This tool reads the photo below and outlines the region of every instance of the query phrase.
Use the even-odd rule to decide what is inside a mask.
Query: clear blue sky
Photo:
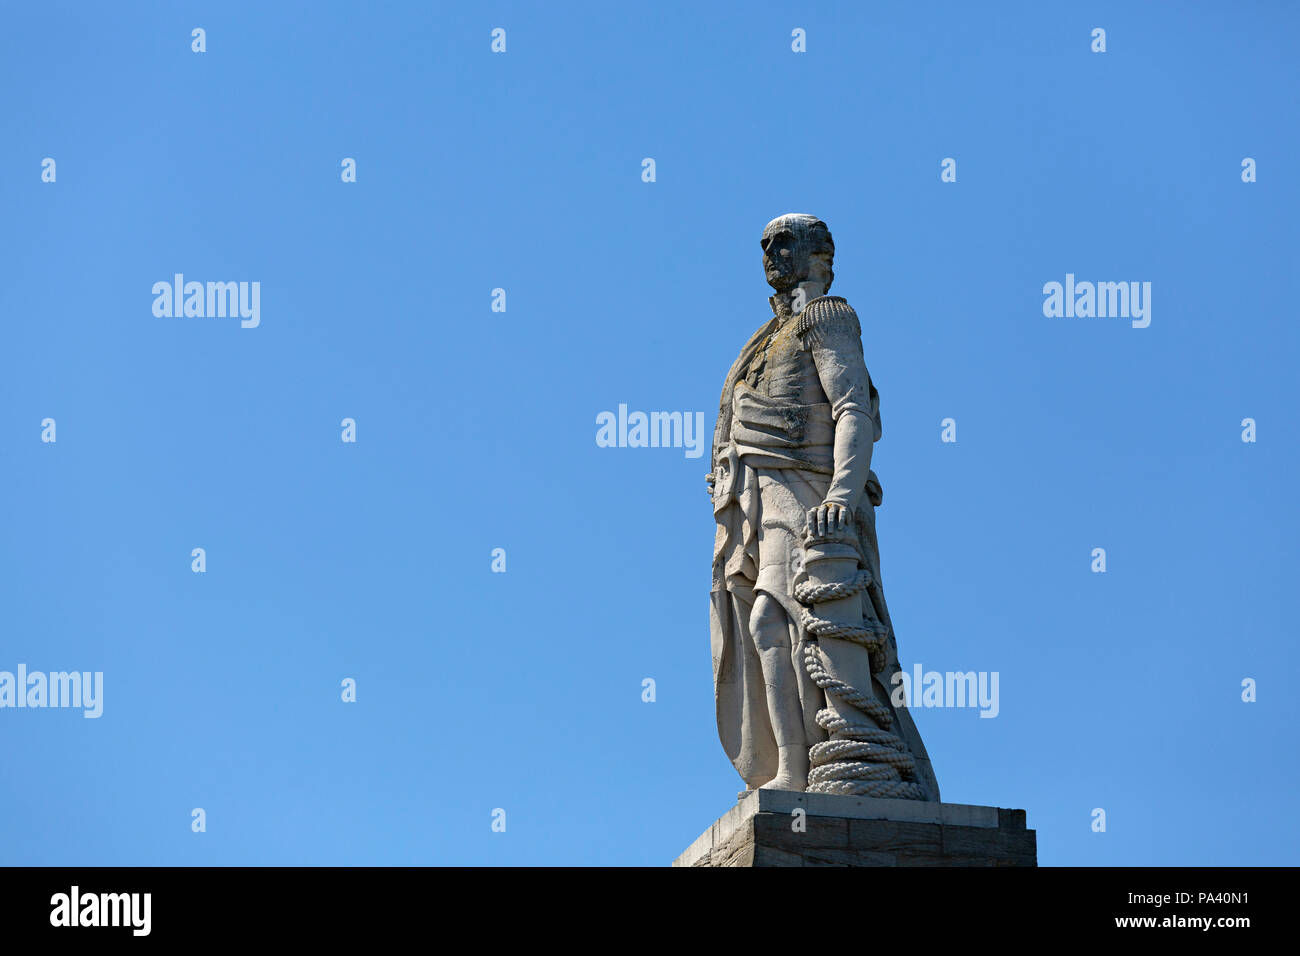
[[[764,223],[785,211],[821,215],[837,241],[835,289],[862,317],[867,362],[882,397],[880,538],[885,584],[905,666],[1000,673],[999,717],[958,709],[916,712],[947,801],[1026,808],[1043,864],[1296,864],[1297,854],[1296,449],[1296,8],[1290,4],[733,4],[289,4],[7,4],[0,33],[0,314],[0,669],[103,671],[105,713],[0,709],[0,862],[28,864],[667,864],[732,803],[742,785],[715,737],[707,611],[713,524],[700,460],[677,449],[597,448],[595,417],[604,410],[703,411],[711,431],[723,374],[768,311],[758,241]],[[190,280],[261,282],[261,323],[154,317],[151,286],[180,272]],[[1043,283],[1082,280],[1152,282],[1152,322],[1043,317]],[[507,30],[507,53],[489,52],[493,27]],[[939,181],[944,157],[958,160],[957,183]],[[340,182],[342,158],[356,158],[357,183]],[[1241,182],[1242,158],[1257,160],[1258,183]],[[1242,418],[1258,421],[1258,442],[1242,443]],[[208,832],[191,833],[192,808],[205,808]],[[207,53],[191,53],[192,28],[206,29]],[[357,443],[340,441],[342,418],[356,419]],[[357,680],[357,703],[339,700],[344,677]],[[1242,679],[1258,681],[1258,702],[1241,702]],[[939,441],[945,417],[957,420],[957,443]],[[807,53],[790,51],[793,28],[807,30]],[[1107,30],[1107,52],[1090,51],[1093,27]],[[1090,572],[1095,547],[1107,549],[1107,573]],[[507,573],[490,571],[495,547],[507,549]],[[206,548],[207,572],[190,571],[194,547]],[[492,289],[507,289],[507,312],[491,311]],[[56,419],[57,442],[41,442],[42,419]]]

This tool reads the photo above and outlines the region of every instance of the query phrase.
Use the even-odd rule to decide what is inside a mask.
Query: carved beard
[[[777,293],[789,293],[802,281],[807,278],[805,262],[805,268],[786,271],[777,269],[765,270],[768,283]],[[802,271],[803,275],[798,275]]]

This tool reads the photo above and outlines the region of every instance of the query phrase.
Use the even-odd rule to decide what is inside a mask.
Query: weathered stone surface
[[[999,809],[999,826],[1004,829],[1025,829],[1027,824],[1026,819],[1026,812],[1023,810]]]
[[[943,803],[931,762],[900,689],[897,642],[883,592],[875,515],[884,491],[871,465],[874,445],[882,436],[880,397],[866,368],[861,319],[844,298],[830,295],[835,247],[827,224],[813,216],[791,213],[768,222],[760,242],[773,315],[750,336],[724,379],[707,480],[715,523],[710,629],[718,733],[724,749],[749,790],[675,861],[674,866],[1036,866],[1036,841],[1022,810]]]
[[[874,443],[882,437],[880,398],[865,365],[861,321],[844,298],[832,295],[834,244],[827,224],[812,216],[792,213],[770,221],[761,238],[765,276],[775,293],[769,300],[773,314],[745,343],[724,381],[707,480],[716,524],[710,627],[718,732],[725,751],[748,787],[939,802],[939,788],[927,752],[904,701],[892,694],[900,668],[895,637],[884,595],[874,520],[883,490],[871,464]]]
[[[849,848],[849,820],[836,817],[807,817],[801,821],[802,830],[796,833],[792,827],[792,815],[759,812],[753,819],[753,835],[755,842],[763,846],[800,851],[808,847],[831,848]]]
[[[942,839],[943,827],[936,824],[912,823],[883,820],[852,820],[851,825],[852,847],[869,847],[873,850],[916,855],[942,855]]]
[[[1000,808],[764,790],[743,793],[736,806],[723,815],[672,864],[678,866],[1036,866],[1036,833],[1025,826],[1025,811]]]

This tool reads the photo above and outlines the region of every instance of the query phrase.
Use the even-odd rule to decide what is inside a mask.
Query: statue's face
[[[811,234],[811,227],[818,222],[814,217],[802,215],[787,215],[774,220],[765,228],[761,242],[765,276],[770,286],[778,292],[790,292],[801,282],[811,278],[826,281],[829,276],[830,250]]]
[[[764,271],[766,280],[772,288],[779,292],[788,292],[806,277],[807,257],[798,255],[797,243],[793,234],[789,229],[779,228],[763,236],[762,242]]]

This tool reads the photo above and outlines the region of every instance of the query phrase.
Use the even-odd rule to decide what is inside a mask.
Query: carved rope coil
[[[811,679],[823,690],[834,694],[847,706],[855,708],[876,724],[847,718],[829,707],[817,713],[816,723],[830,734],[830,740],[812,745],[809,752],[808,792],[924,800],[927,794],[915,781],[915,762],[901,739],[890,731],[894,713],[872,697],[828,672],[816,638],[831,637],[858,643],[869,651],[872,674],[885,668],[886,627],[880,623],[846,624],[818,617],[805,606],[800,620],[810,637],[804,653],[804,665]],[[846,598],[874,586],[870,573],[863,569],[849,581],[813,584],[805,580],[794,587],[794,596],[801,604],[810,605]]]
[[[809,675],[822,690],[835,693],[844,703],[854,707],[873,719],[881,730],[886,730],[892,725],[893,713],[873,697],[864,694],[849,684],[835,677],[825,669],[819,647],[816,643],[809,642],[805,648],[804,663]],[[818,723],[829,732],[830,728],[821,723],[822,715],[837,713],[833,710],[828,708],[817,712]],[[847,737],[846,728],[840,728],[837,732]]]
[[[886,665],[884,647],[888,637],[887,629],[882,625],[860,625],[840,623],[817,617],[806,608],[801,613],[801,622],[807,632],[816,637],[829,637],[853,642],[864,646],[868,651],[871,670],[872,674],[882,672]]]
[[[906,749],[900,738],[886,730],[879,729],[876,725],[847,719],[832,709],[827,708],[818,712],[817,723],[829,732],[839,732],[854,739],[863,740],[892,747],[901,751]]]
[[[925,795],[921,787],[914,783],[899,781],[871,781],[859,779],[823,781],[808,787],[809,792],[842,794],[852,796],[865,796],[887,798],[923,800]],[[863,764],[853,764],[849,766],[860,767]]]
[[[800,604],[811,605],[850,597],[873,586],[873,580],[869,571],[864,569],[848,582],[834,582],[823,584],[816,584],[806,581],[801,582],[794,588],[794,597]]]
[[[911,771],[915,769],[914,760],[910,755],[890,748],[867,742],[848,740],[838,740],[813,745],[826,764],[855,757],[865,758],[871,762],[891,766],[901,771]],[[820,770],[827,769],[821,765]]]

